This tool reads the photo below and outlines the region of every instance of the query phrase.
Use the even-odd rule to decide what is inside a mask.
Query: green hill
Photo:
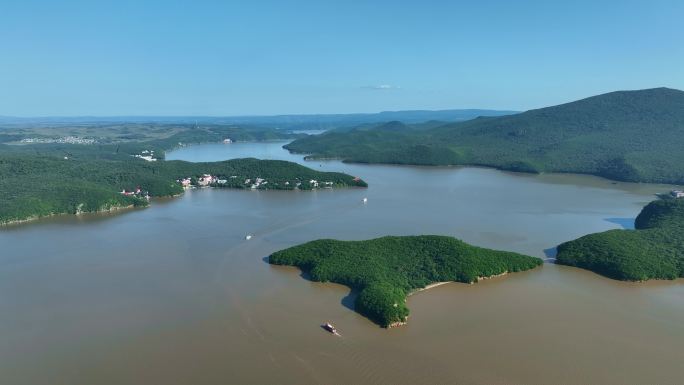
[[[342,241],[325,239],[314,241],[273,253],[269,258],[270,264],[298,266],[316,281],[341,283],[359,291],[355,304],[355,310],[384,327],[405,322],[409,312],[405,303],[407,295],[413,290],[422,288],[434,282],[451,281],[470,283],[484,277],[489,277],[509,272],[517,272],[534,268],[542,264],[541,259],[510,252],[498,251],[472,246],[452,237],[426,236],[390,236],[364,241]]]
[[[480,165],[515,171],[534,172],[565,172],[591,174],[622,181],[668,183],[684,183],[684,102],[684,91],[665,88],[634,91],[619,91],[592,97],[569,103],[506,116],[479,118],[464,122],[441,125],[436,127],[407,129],[403,126],[395,130],[385,128],[351,130],[344,132],[334,131],[316,136],[301,138],[286,146],[290,151],[310,154],[314,157],[335,157],[351,162],[432,165]]]
[[[674,279],[684,277],[684,199],[667,199],[650,202],[636,218],[635,225],[636,230],[613,230],[585,236],[558,246],[557,263],[584,268],[614,279],[636,281],[642,281],[652,279]]]

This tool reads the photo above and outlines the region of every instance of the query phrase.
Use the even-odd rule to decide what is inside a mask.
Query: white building
[[[207,186],[212,183],[214,183],[215,179],[212,175],[208,174],[204,174],[203,176],[198,179],[198,185],[201,186]]]

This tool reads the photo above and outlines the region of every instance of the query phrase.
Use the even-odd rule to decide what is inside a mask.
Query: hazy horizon
[[[571,100],[553,105],[543,106],[526,110],[517,110],[501,108],[480,108],[476,107],[470,108],[427,109],[384,110],[380,111],[360,112],[306,113],[295,113],[240,115],[163,115],[149,114],[133,115],[129,114],[113,115],[46,115],[42,116],[38,115],[4,115],[0,114],[0,118],[11,119],[83,119],[90,118],[113,119],[132,119],[153,118],[176,119],[188,118],[197,119],[224,119],[232,118],[236,119],[281,117],[312,116],[378,115],[381,114],[414,112],[432,112],[436,113],[440,112],[459,111],[478,111],[501,112],[515,114],[539,108],[551,107],[613,92],[624,92],[663,88],[673,89],[678,90],[672,87],[661,86],[648,88],[637,90],[615,90]]]
[[[396,110],[391,110],[364,112],[317,113],[292,113],[274,114],[252,115],[157,115],[153,114],[147,115],[129,115],[125,114],[117,115],[20,115],[6,115],[0,114],[0,118],[35,119],[39,119],[43,118],[47,119],[72,118],[110,118],[114,119],[135,118],[208,118],[262,118],[288,116],[324,116],[347,115],[373,115],[387,113],[412,112],[436,112],[459,111],[491,111],[517,113],[524,111],[493,108],[451,108],[449,109],[418,109]]]

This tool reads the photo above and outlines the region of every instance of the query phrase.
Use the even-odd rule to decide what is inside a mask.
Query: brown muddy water
[[[480,246],[511,250],[545,258],[558,243],[592,232],[630,226],[643,205],[669,186],[624,184],[591,177],[571,175],[523,175],[476,168],[430,168],[352,165],[335,162],[304,162],[312,168],[347,172],[367,179],[371,188],[308,192],[194,190],[179,198],[154,202],[150,208],[105,216],[58,217],[0,230],[0,384],[550,384],[676,384],[684,382],[684,282],[619,283],[582,270],[546,263],[542,268],[469,285],[449,283],[409,297],[410,324],[397,329],[383,330],[351,310],[353,296],[345,286],[307,282],[296,268],[270,266],[263,260],[273,251],[318,238],[365,239],[384,235],[431,234],[451,235]],[[246,156],[303,161],[279,148],[283,143],[241,143],[187,147],[169,154],[169,159],[214,160]],[[319,328],[322,322],[332,321],[343,335],[336,338]]]

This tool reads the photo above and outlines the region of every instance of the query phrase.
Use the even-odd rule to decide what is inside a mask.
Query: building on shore
[[[198,179],[197,184],[202,187],[207,186],[215,182],[216,178],[213,176],[209,174],[204,174],[203,176]]]

